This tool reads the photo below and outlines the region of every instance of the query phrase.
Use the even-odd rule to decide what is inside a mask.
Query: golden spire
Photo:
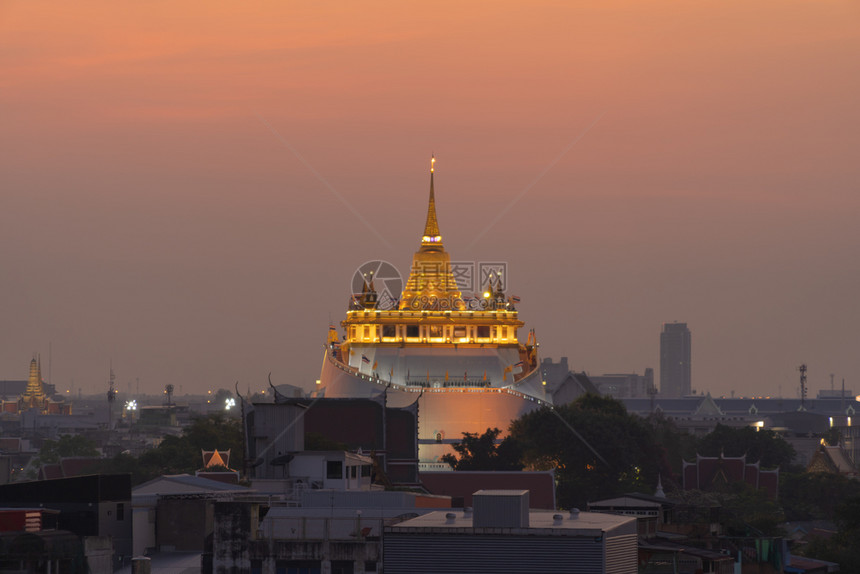
[[[464,305],[453,273],[449,255],[444,249],[436,215],[434,184],[435,156],[431,156],[430,193],[426,224],[419,249],[414,255],[409,277],[404,287],[398,308],[413,310],[427,308],[450,309],[461,309]]]
[[[24,398],[34,400],[40,400],[44,399],[44,393],[42,385],[40,365],[40,358],[38,361],[35,355],[31,361],[27,386],[24,393]]]
[[[428,209],[426,223],[424,233],[422,239],[422,243],[441,243],[441,236],[439,230],[436,212],[435,201],[434,184],[435,156],[431,156],[430,183],[430,192]]]

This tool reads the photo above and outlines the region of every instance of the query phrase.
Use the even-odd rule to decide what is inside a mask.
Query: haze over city
[[[521,296],[520,317],[537,332],[542,357],[569,357],[571,368],[597,374],[658,369],[661,323],[686,322],[692,332],[692,381],[697,393],[797,396],[798,364],[808,363],[811,389],[829,388],[831,373],[858,392],[858,286],[860,147],[860,5],[852,1],[729,2],[474,3],[256,3],[251,7],[225,3],[0,2],[0,268],[3,272],[1,379],[25,379],[31,354],[38,352],[58,389],[104,392],[112,362],[120,391],[139,378],[141,392],[158,392],[168,382],[187,393],[234,386],[264,389],[267,378],[311,389],[319,374],[327,326],[344,318],[354,269],[370,259],[390,260],[405,276],[425,222],[431,152],[436,154],[436,198],[441,233],[454,261],[506,261],[509,293]]]

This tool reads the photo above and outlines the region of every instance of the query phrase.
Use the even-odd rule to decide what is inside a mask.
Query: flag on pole
[[[361,359],[363,363],[369,364],[370,362],[369,358],[365,355],[363,353]]]

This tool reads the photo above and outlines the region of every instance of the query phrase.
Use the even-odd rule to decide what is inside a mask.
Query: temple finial
[[[424,233],[422,239],[422,243],[440,243],[441,240],[436,213],[434,186],[435,155],[431,155],[430,186],[430,193],[427,217]]]

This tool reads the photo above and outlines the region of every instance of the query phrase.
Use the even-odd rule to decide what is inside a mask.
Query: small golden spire
[[[427,217],[424,233],[422,239],[422,243],[441,243],[441,238],[436,213],[435,200],[434,185],[435,155],[431,155],[431,164],[430,193]]]

